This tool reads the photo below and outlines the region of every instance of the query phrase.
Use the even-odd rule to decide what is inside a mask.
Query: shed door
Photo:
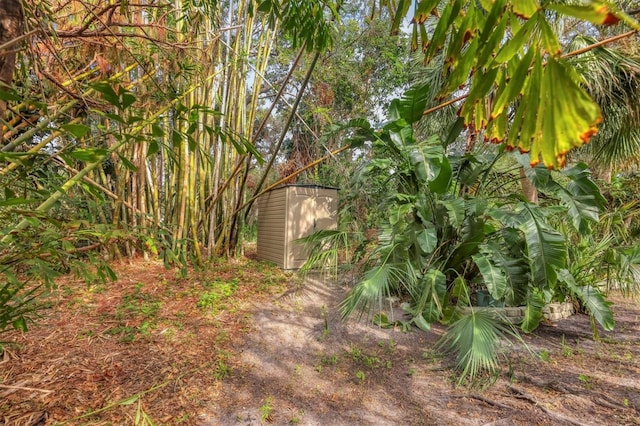
[[[307,190],[298,192],[292,197],[292,202],[290,206],[290,220],[289,224],[291,231],[291,241],[307,236],[318,230],[327,229],[335,229],[336,225],[336,216],[337,202],[336,197],[331,195],[317,194],[316,190],[305,188]],[[288,266],[291,268],[298,268],[302,266],[307,259],[307,252],[302,244],[291,242],[290,249],[290,258],[293,264]]]

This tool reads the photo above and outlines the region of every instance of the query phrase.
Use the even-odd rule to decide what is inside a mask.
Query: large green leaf
[[[481,218],[470,214],[463,222],[460,232],[460,241],[456,246],[446,264],[445,269],[446,270],[450,268],[457,270],[462,263],[470,259],[472,255],[478,252],[481,243],[485,237],[485,221]]]
[[[592,205],[600,210],[604,209],[606,201],[599,188],[591,178],[591,173],[586,164],[582,163],[579,163],[569,168],[565,168],[562,173],[570,178],[571,180],[567,186],[568,191],[572,194],[578,196],[584,196],[589,197],[593,200]]]
[[[504,295],[507,287],[507,279],[502,269],[495,265],[487,255],[483,254],[477,254],[472,256],[472,257],[480,272],[483,278],[483,281],[492,297],[497,300],[501,300]]]
[[[424,254],[428,254],[433,252],[437,246],[438,242],[436,227],[430,222],[422,222],[422,229],[416,233],[415,237],[418,244],[420,248]]]
[[[418,121],[422,118],[427,103],[430,99],[430,87],[426,84],[421,84],[423,85],[416,86],[406,91],[400,99],[393,100],[390,109],[392,113],[390,118],[393,120],[404,119],[407,123],[411,124]]]
[[[429,183],[435,180],[441,172],[441,166],[443,162],[444,153],[437,136],[433,136],[423,143],[408,145],[406,148],[406,152],[409,158],[410,163],[416,176],[424,183]]]
[[[566,261],[566,244],[564,236],[549,226],[544,220],[538,209],[526,204],[522,204],[528,213],[528,220],[521,225],[520,228],[525,236],[533,283],[537,287],[542,289],[548,287],[556,282],[557,278],[556,270],[565,267]]]
[[[429,182],[428,186],[431,191],[438,194],[443,194],[447,193],[450,187],[452,180],[452,168],[450,162],[444,155],[442,158],[434,159],[436,166],[433,168],[439,168],[439,172],[437,176]]]
[[[452,226],[457,227],[461,226],[465,218],[466,204],[464,198],[452,198],[448,199],[437,200],[438,203],[446,208],[448,218]]]
[[[414,298],[417,302],[415,307],[416,315],[422,315],[427,322],[435,322],[441,318],[443,311],[443,301],[446,291],[446,277],[442,272],[436,269],[429,269],[418,282],[418,286]]]
[[[524,320],[521,326],[522,330],[527,333],[534,331],[539,325],[542,320],[543,316],[542,310],[545,304],[544,296],[539,292],[535,291],[530,293],[527,301]]]

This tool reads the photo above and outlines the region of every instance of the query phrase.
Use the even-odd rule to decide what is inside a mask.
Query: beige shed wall
[[[257,252],[258,258],[271,261],[284,269],[299,269],[307,259],[308,255],[303,245],[294,241],[318,230],[327,229],[337,229],[337,212],[338,202],[336,189],[308,186],[288,186],[273,190],[260,197],[258,204],[258,242]]]

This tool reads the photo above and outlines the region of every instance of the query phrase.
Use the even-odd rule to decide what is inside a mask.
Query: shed
[[[271,261],[283,269],[299,269],[307,259],[307,254],[302,244],[296,243],[295,240],[309,235],[318,230],[337,228],[337,207],[338,203],[337,188],[314,185],[288,185],[276,188],[262,195],[258,200],[258,220],[257,255],[259,259]]]

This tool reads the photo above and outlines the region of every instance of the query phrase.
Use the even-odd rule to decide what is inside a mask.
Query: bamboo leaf
[[[7,199],[0,201],[0,207],[6,207],[25,204],[29,204],[34,202],[36,200],[32,200],[23,198],[10,198],[12,199]]]
[[[106,149],[98,148],[77,148],[67,154],[74,159],[90,163],[100,162],[104,159],[108,152]]]
[[[110,84],[105,82],[97,82],[90,85],[92,89],[100,93],[102,98],[112,105],[118,107],[120,106],[120,99],[118,95]]]
[[[127,169],[134,172],[138,170],[138,167],[133,164],[129,159],[122,155],[123,154],[118,153],[118,156],[120,160]]]
[[[440,0],[420,0],[414,14],[413,22],[416,22],[422,25],[434,11]]]
[[[4,85],[0,85],[0,100],[7,101],[13,101],[18,102],[22,101],[22,97],[19,95],[17,93],[14,89],[9,87],[5,87]]]
[[[81,124],[77,124],[68,123],[59,127],[72,135],[77,139],[81,138],[91,130],[88,126]]]
[[[398,4],[392,25],[391,30],[391,35],[397,35],[399,32],[400,26],[407,14],[410,6],[412,2],[411,0],[400,0]]]

